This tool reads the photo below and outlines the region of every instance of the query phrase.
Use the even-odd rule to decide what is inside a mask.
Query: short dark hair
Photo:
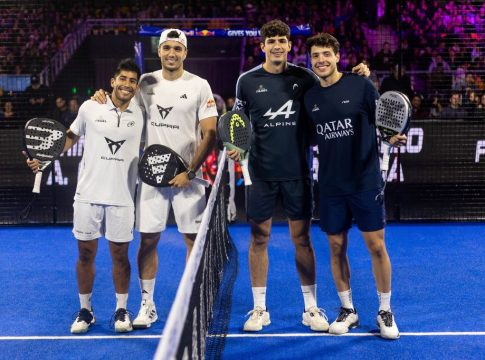
[[[267,38],[278,36],[285,36],[289,41],[291,32],[290,33],[290,28],[287,24],[280,20],[277,19],[269,21],[262,26],[260,31],[263,43]]]
[[[121,60],[116,69],[114,76],[116,78],[121,72],[122,71],[126,71],[135,72],[137,75],[137,79],[138,81],[141,75],[141,71],[139,67],[135,61],[131,58],[127,58],[122,60]]]
[[[340,44],[336,38],[331,35],[327,33],[320,33],[318,34],[313,36],[307,39],[306,44],[307,48],[310,52],[311,54],[311,47],[314,46],[327,47],[332,48],[335,54],[338,54],[340,49]]]

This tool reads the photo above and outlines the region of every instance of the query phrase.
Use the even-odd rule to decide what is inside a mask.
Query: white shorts
[[[198,232],[199,227],[206,204],[205,188],[201,185],[192,183],[186,188],[178,188],[168,187],[156,188],[141,182],[138,186],[136,205],[136,229],[141,232],[146,233],[157,233],[165,230],[169,216],[170,209],[172,206],[179,233],[186,234],[193,234]]]
[[[115,242],[128,242],[133,240],[134,210],[134,206],[125,206],[103,205],[74,201],[73,233],[76,239],[83,241],[93,240],[103,236],[110,241]]]

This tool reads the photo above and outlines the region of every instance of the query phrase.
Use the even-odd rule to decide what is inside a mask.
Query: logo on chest
[[[169,114],[173,108],[173,107],[164,108],[158,105],[157,106],[158,110],[162,118],[162,119],[166,119]]]
[[[263,93],[268,92],[268,91],[261,83],[256,91],[256,93]]]

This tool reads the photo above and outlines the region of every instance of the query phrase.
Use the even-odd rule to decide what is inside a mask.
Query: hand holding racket
[[[381,136],[383,152],[383,160],[381,164],[381,171],[387,171],[389,162],[390,147],[402,145],[401,141],[406,139],[405,135],[409,129],[411,117],[411,105],[406,95],[396,91],[387,91],[381,96],[377,102],[376,111],[376,124]]]
[[[23,211],[21,215],[23,219],[27,218],[36,196],[40,191],[42,176],[43,172],[63,151],[66,140],[66,128],[60,123],[54,120],[46,118],[33,118],[26,123],[24,130],[24,143],[26,152],[24,152],[31,161],[34,159],[38,161],[39,166],[35,176],[34,184],[32,192],[33,196],[32,200]]]
[[[251,140],[252,129],[250,121],[246,115],[240,111],[229,111],[220,117],[218,124],[218,134],[224,145],[228,150],[235,150],[239,151],[241,158],[240,162],[245,184],[247,186],[252,184],[248,169],[248,158]]]
[[[147,184],[156,187],[168,187],[172,186],[171,182],[179,173],[188,172],[188,165],[182,157],[174,151],[166,146],[157,144],[153,144],[146,148],[138,163],[139,174],[142,181]],[[206,187],[210,185],[209,181],[196,177],[190,180]]]

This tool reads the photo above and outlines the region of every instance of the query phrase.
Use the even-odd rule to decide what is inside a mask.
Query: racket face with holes
[[[64,148],[66,137],[66,129],[60,122],[47,118],[33,118],[26,123],[24,130],[24,142],[25,148],[30,158],[34,158],[42,162],[51,162],[61,154]]]
[[[249,118],[242,111],[229,111],[220,117],[218,124],[218,133],[220,138],[226,147],[239,150],[240,152],[244,152],[250,150],[252,127]]]
[[[178,154],[171,149],[165,146],[157,144],[153,144],[146,148],[139,161],[138,168],[140,177],[143,182],[154,187],[167,187],[171,186],[169,183],[175,176],[182,172],[187,171],[186,167]]]
[[[389,142],[390,138],[398,134],[404,134],[409,130],[411,111],[411,105],[406,95],[396,91],[388,91],[381,95],[381,96],[377,102],[376,111],[376,125],[381,135],[383,141],[387,143]]]

